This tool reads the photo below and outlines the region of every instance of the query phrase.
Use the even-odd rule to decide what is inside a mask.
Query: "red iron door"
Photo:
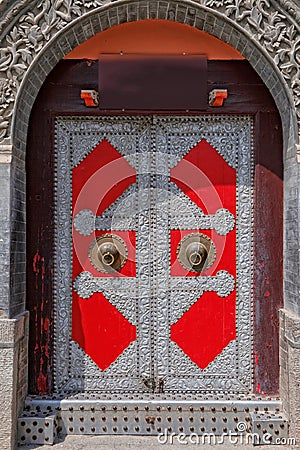
[[[252,119],[248,116],[197,116],[107,117],[61,117],[56,120],[56,216],[55,321],[55,387],[58,392],[90,391],[128,393],[162,392],[171,394],[184,393],[249,393],[252,389],[252,348],[253,168]]]

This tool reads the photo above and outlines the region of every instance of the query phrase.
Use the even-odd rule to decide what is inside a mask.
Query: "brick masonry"
[[[6,315],[9,310],[10,304],[9,282],[10,270],[10,191],[11,187],[10,183],[11,175],[10,157],[4,162],[0,163],[0,183],[1,187],[0,194],[0,263],[1,270],[0,275],[0,315]]]
[[[0,378],[1,398],[0,421],[0,449],[7,450],[14,448],[16,436],[16,419],[23,407],[24,400],[27,392],[27,363],[28,341],[28,323],[29,315],[27,312],[13,319],[0,318]]]
[[[280,382],[281,390],[280,392],[283,403],[284,410],[289,418],[289,433],[290,437],[294,437],[299,445],[300,433],[300,317],[285,309],[280,312]]]

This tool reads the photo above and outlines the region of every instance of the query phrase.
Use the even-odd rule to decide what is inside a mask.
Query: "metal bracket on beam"
[[[225,100],[228,96],[228,92],[227,89],[215,89],[209,92],[209,106],[218,107],[219,107],[223,106],[224,98]]]
[[[95,107],[99,105],[99,93],[95,90],[81,90],[81,99],[83,99],[86,107]]]

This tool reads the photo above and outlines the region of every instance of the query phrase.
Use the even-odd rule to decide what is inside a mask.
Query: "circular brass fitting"
[[[208,255],[207,249],[202,243],[198,242],[191,242],[186,248],[186,255],[189,262],[191,266],[198,266],[206,260]]]
[[[116,235],[112,234],[105,234],[97,237],[91,244],[89,250],[89,259],[92,265],[99,271],[105,273],[113,273],[120,270],[124,265],[127,259],[128,254],[126,245],[122,238]]]
[[[177,248],[177,256],[180,263],[186,270],[193,272],[203,272],[213,265],[216,257],[216,251],[215,246],[211,239],[207,236],[201,233],[192,233],[185,236],[180,242]]]

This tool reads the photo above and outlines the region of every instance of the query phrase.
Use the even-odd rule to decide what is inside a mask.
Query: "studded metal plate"
[[[252,392],[252,233],[253,181],[253,137],[252,120],[249,116],[124,117],[59,117],[56,121],[56,170],[55,277],[55,339],[54,386],[57,393],[83,392],[144,393],[151,392],[177,394],[184,393],[203,394],[212,391],[216,397],[225,392],[236,394]],[[170,330],[198,300],[203,295],[212,292],[222,299],[228,298],[236,288],[236,339],[232,340],[201,368],[171,339]],[[72,288],[87,304],[95,293],[102,293],[107,301],[117,309],[136,330],[136,339],[103,371],[72,338]],[[136,173],[136,181],[98,216],[86,206],[76,213],[73,224],[71,215],[72,197],[72,170],[79,166],[100,143],[105,141],[111,145]],[[236,217],[219,201],[215,212],[201,210],[171,179],[170,173],[189,151],[204,140],[207,142],[236,174]],[[131,231],[136,233],[136,277],[99,277],[84,269],[73,281],[72,276],[72,224],[78,235],[87,238],[100,230],[113,233]],[[221,269],[213,274],[205,273],[199,277],[177,276],[170,272],[171,259],[170,250],[173,231],[192,233],[196,231],[212,233],[225,241],[232,230],[236,230],[237,274]]]
[[[25,411],[22,416],[18,420],[18,445],[33,444],[47,444],[51,445],[55,443],[58,433],[57,429],[58,425],[58,418],[55,410],[51,412],[48,410],[52,408],[45,409],[43,412],[40,407],[33,409]]]
[[[288,420],[282,412],[278,411],[271,411],[266,410],[262,411],[250,411],[250,422],[251,426],[250,430],[255,436],[255,445],[268,445],[273,444],[288,445],[293,443],[295,446],[295,439],[291,438],[289,441],[288,432]]]
[[[24,415],[19,419],[18,434],[18,440],[19,444],[30,443],[54,443],[57,433],[60,437],[71,434],[93,435],[106,434],[151,435],[156,436],[163,441],[166,436],[184,434],[188,435],[199,436],[206,434],[213,436],[240,436],[255,432],[254,441],[262,443],[262,436],[268,432],[269,438],[274,443],[277,438],[287,438],[287,422],[281,411],[281,401],[274,399],[264,399],[246,398],[238,400],[232,399],[208,400],[196,401],[192,399],[173,399],[166,396],[160,398],[148,395],[143,399],[139,399],[135,396],[128,396],[122,400],[115,398],[96,399],[81,395],[72,397],[68,399],[40,398],[27,398]]]

